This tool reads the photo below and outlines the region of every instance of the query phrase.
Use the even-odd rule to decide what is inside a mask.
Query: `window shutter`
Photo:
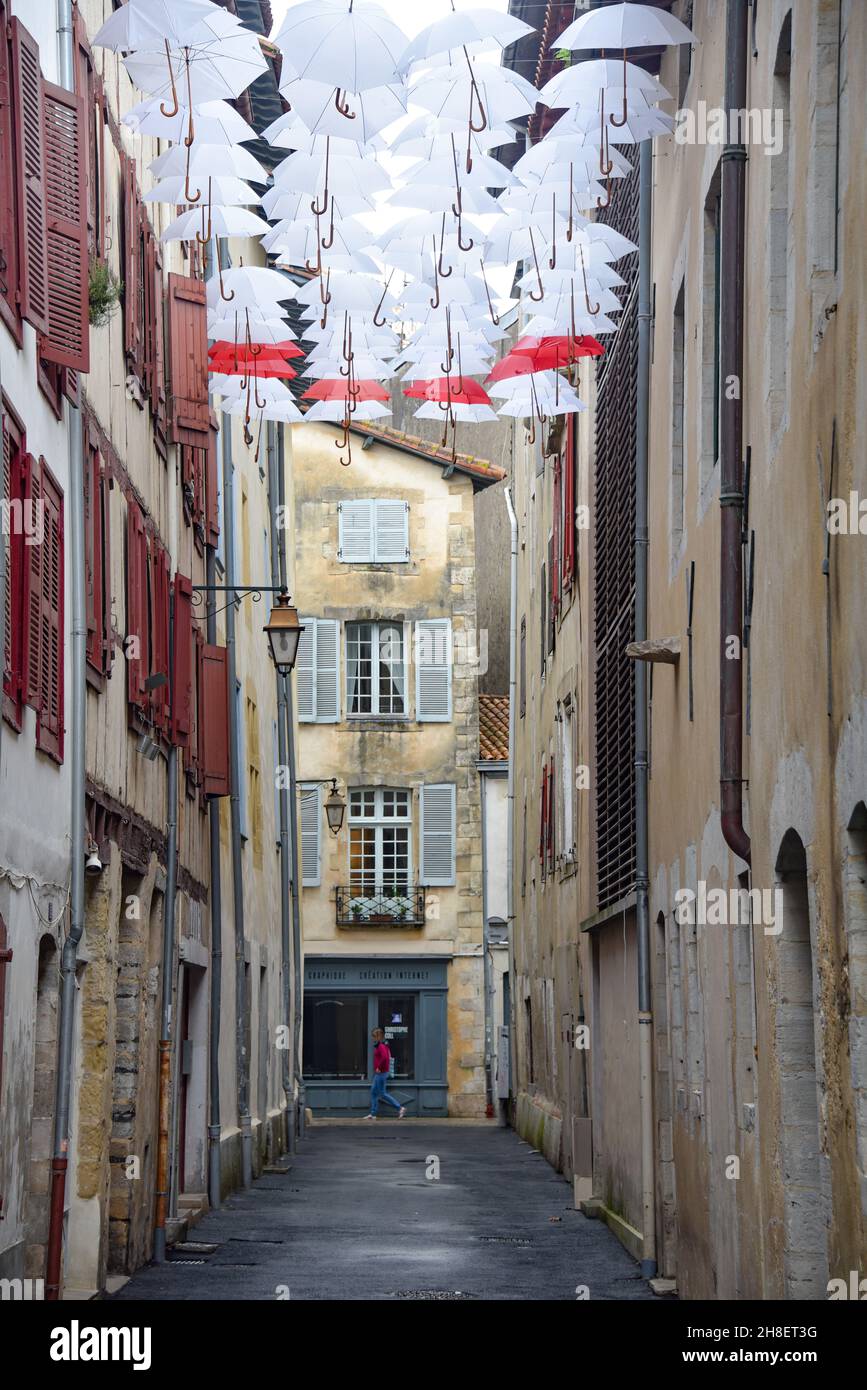
[[[122,180],[123,208],[123,242],[124,264],[123,282],[124,346],[131,363],[136,370],[140,369],[140,353],[143,326],[141,320],[139,291],[140,273],[140,204],[136,179],[136,165],[133,159],[122,152],[120,157]]]
[[[127,512],[127,560],[126,633],[125,648],[127,659],[129,702],[140,707],[147,703],[144,681],[148,659],[148,635],[147,610],[148,592],[147,543],[141,511],[136,502],[130,499]]]
[[[374,505],[374,557],[377,562],[406,562],[409,558],[409,542],[408,529],[409,505],[405,501],[386,499],[377,499]]]
[[[367,500],[351,500],[338,503],[338,558],[345,563],[355,563],[373,560],[375,553],[373,531],[374,502]]]
[[[202,675],[204,639],[198,625],[194,623],[192,629],[192,660],[193,690],[191,728],[184,755],[184,766],[191,786],[201,786],[201,776],[200,767],[202,755],[203,725],[203,673]]]
[[[320,886],[321,876],[320,832],[321,827],[320,788],[302,787],[300,791],[300,819],[302,887]]]
[[[36,746],[59,762],[63,761],[64,677],[64,560],[63,493],[41,457],[38,464],[40,496],[44,504],[44,534],[42,544],[31,548],[31,554],[38,550],[42,552],[38,565],[39,587],[36,595],[31,591],[31,642],[34,632],[38,633],[36,654],[30,650],[31,684],[37,716],[36,731]],[[34,582],[34,570],[31,568],[31,586]]]
[[[193,720],[193,686],[194,680],[193,653],[192,580],[177,572],[174,583],[173,647],[172,740],[177,746],[189,747]]]
[[[43,82],[44,149],[45,155],[45,196],[47,215],[48,333],[40,345],[41,356],[46,360],[83,373],[89,372],[89,270],[84,139],[86,135],[84,99],[54,85]]]
[[[39,333],[47,333],[49,326],[49,301],[47,247],[47,227],[42,86],[38,45],[19,19],[12,18],[10,28],[12,51],[12,90],[15,119],[16,200],[18,212],[18,241],[20,249],[20,312]]]
[[[555,644],[555,625],[554,621],[555,607],[556,563],[553,534],[548,539],[548,600],[544,626],[543,643],[547,634],[547,653],[553,653]]]
[[[554,830],[555,810],[554,787],[554,763],[553,757],[548,767],[547,777],[548,781],[547,808],[547,850],[549,871],[553,871],[554,865]]]
[[[543,765],[542,773],[540,807],[540,828],[539,855],[541,872],[544,876],[546,865],[547,827],[548,808],[547,803],[548,786],[546,769]]]
[[[10,47],[6,35],[6,8],[0,3],[0,264],[4,269],[0,273],[0,297],[5,318],[16,321],[18,317],[17,297],[19,276],[18,241],[16,215],[18,200],[16,188],[13,107],[13,87],[10,60]]]
[[[315,720],[316,716],[315,697],[316,693],[315,670],[316,618],[305,617],[300,620],[304,629],[300,636],[295,666],[296,680],[297,714],[299,721],[308,722]]]
[[[567,423],[566,446],[564,457],[562,559],[562,585],[564,591],[570,589],[574,580],[575,568],[576,505],[575,496],[576,454],[576,439],[575,414],[569,414]]]
[[[416,625],[416,717],[418,721],[447,722],[452,716],[451,681],[451,622],[448,618],[419,621]]]
[[[339,623],[332,619],[317,619],[316,624],[315,649],[315,718],[317,722],[337,722],[339,718]]]
[[[99,452],[91,445],[85,429],[84,450],[84,506],[85,576],[87,627],[87,661],[98,671],[102,671],[101,614],[101,605],[97,596],[99,587],[98,570],[101,557],[99,541],[101,522],[99,499]]]
[[[23,528],[5,528],[1,538],[5,549],[6,563],[3,683],[4,712],[16,728],[20,728],[22,707],[26,694],[28,667],[27,661],[31,552],[41,547],[27,547]],[[22,449],[22,440],[9,415],[3,412],[3,497],[26,518],[25,508],[32,495],[32,458]]]
[[[562,498],[562,477],[561,462],[559,457],[554,460],[553,471],[553,479],[551,561],[551,614],[553,622],[559,612],[560,600],[560,568],[561,564],[560,547],[561,514]]]
[[[230,795],[229,728],[229,692],[227,650],[222,647],[205,644],[202,649],[200,726],[201,730],[200,770],[204,795],[212,796]]]
[[[208,448],[210,425],[210,411],[208,391],[206,289],[205,284],[193,278],[170,273],[168,278],[169,308],[169,376],[172,392],[169,408],[169,439],[173,442],[189,444],[201,448]]]
[[[205,459],[205,483],[204,487],[205,499],[205,536],[208,546],[217,547],[219,540],[219,531],[218,458],[218,432],[212,421],[209,431],[208,447]]]
[[[544,561],[541,566],[540,587],[540,672],[545,673],[546,657],[547,617],[547,594],[546,565]]]
[[[103,647],[101,668],[104,674],[110,674],[114,656],[112,600],[111,537],[110,514],[111,482],[107,470],[103,468],[100,484],[101,532],[102,552],[102,639]]]
[[[154,722],[167,732],[169,728],[169,691],[168,684],[169,662],[170,598],[170,567],[168,553],[158,541],[154,540],[152,547],[151,580],[152,666],[151,674],[161,673],[166,676],[166,683],[156,687],[150,692]]]
[[[421,883],[430,886],[449,886],[455,884],[455,847],[456,789],[453,784],[424,784],[420,790],[421,822],[420,829],[421,851]]]

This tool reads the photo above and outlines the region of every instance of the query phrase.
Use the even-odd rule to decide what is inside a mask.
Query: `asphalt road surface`
[[[570,1186],[513,1131],[487,1123],[406,1121],[323,1123],[309,1127],[299,1154],[282,1160],[286,1172],[266,1172],[248,1192],[235,1194],[190,1231],[188,1244],[216,1249],[174,1248],[166,1264],[144,1267],[113,1296],[115,1300],[510,1300],[633,1300],[654,1298],[633,1260],[605,1226],[574,1211]]]

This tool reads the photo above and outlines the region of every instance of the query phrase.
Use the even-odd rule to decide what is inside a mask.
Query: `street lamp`
[[[295,665],[300,637],[305,627],[299,623],[297,609],[291,605],[288,593],[284,590],[279,593],[264,630],[267,633],[275,666],[281,674],[289,674]]]
[[[337,790],[337,779],[333,778],[331,782],[331,790],[325,802],[325,811],[328,825],[331,832],[336,836],[340,833],[344,820],[346,808],[346,803]]]

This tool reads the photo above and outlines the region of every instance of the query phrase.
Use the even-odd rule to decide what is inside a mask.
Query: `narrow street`
[[[189,1244],[217,1246],[212,1253],[174,1248],[167,1264],[144,1267],[114,1296],[115,1300],[257,1300],[279,1297],[295,1300],[398,1300],[471,1298],[481,1300],[575,1300],[577,1286],[586,1284],[590,1300],[653,1299],[633,1260],[604,1225],[573,1210],[569,1186],[511,1130],[480,1122],[347,1121],[317,1124],[309,1130],[300,1154],[286,1159],[287,1173],[268,1172],[247,1192],[233,1193],[222,1210],[209,1213],[191,1233]],[[433,1157],[439,1159],[439,1179],[425,1177]]]

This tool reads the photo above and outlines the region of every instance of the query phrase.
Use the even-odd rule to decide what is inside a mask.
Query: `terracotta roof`
[[[354,432],[425,457],[446,469],[463,473],[471,477],[478,486],[486,486],[502,481],[507,475],[506,470],[490,462],[468,454],[458,453],[453,466],[451,448],[438,446],[435,442],[403,432],[386,425],[361,422],[352,426]]]
[[[479,694],[480,760],[507,761],[509,752],[509,697],[484,694]]]

